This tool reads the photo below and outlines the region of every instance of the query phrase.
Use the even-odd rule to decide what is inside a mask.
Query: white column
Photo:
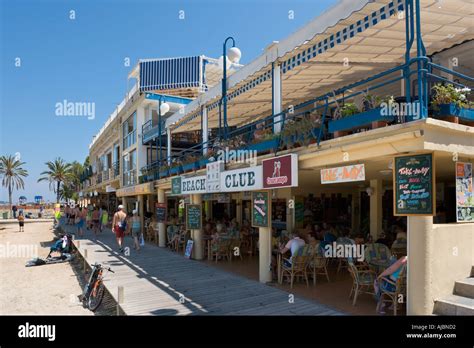
[[[208,145],[207,143],[209,139],[208,128],[208,113],[207,108],[205,105],[202,110],[202,133],[203,151],[203,155],[207,155],[208,151]]]
[[[203,236],[202,229],[196,229],[191,231],[194,244],[193,247],[193,258],[197,260],[201,260],[204,258],[203,241]],[[191,196],[192,202],[194,204],[201,204],[202,206],[202,195],[198,194],[195,194]]]
[[[407,244],[408,263],[407,274],[407,315],[432,315],[434,303],[432,293],[432,265],[437,256],[433,251],[433,218],[430,216],[408,216],[407,221],[408,228],[407,235],[408,239]]]
[[[279,114],[282,109],[281,86],[281,70],[280,65],[275,63],[273,73],[273,82],[272,80],[273,88],[273,99],[272,97],[274,115]],[[281,124],[282,116],[283,115],[279,115],[274,117],[274,133],[276,134],[280,132],[282,127],[282,122]]]
[[[171,138],[171,129],[169,127],[165,130],[167,130],[167,159],[168,165],[171,165],[171,151],[172,147]]]
[[[370,198],[370,233],[372,237],[375,241],[379,235],[382,231],[382,199],[383,191],[382,180],[376,179],[372,179],[374,180],[370,180],[370,187],[374,190]]]
[[[158,233],[159,243],[159,247],[166,247],[166,234],[165,223],[159,221],[158,226]],[[158,198],[158,203],[166,203],[165,195],[165,191],[162,189],[158,189],[157,200]]]
[[[259,282],[264,283],[271,282],[272,278],[271,267],[271,228],[264,228],[260,227],[259,230]]]

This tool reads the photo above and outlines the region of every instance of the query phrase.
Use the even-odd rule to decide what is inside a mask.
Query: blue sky
[[[19,153],[29,173],[24,191],[14,191],[14,201],[22,194],[32,201],[35,195],[42,195],[47,199],[54,200],[54,194],[49,191],[48,184],[36,182],[47,161],[56,157],[83,162],[88,152],[88,144],[123,97],[127,87],[127,75],[131,68],[124,66],[124,59],[129,56],[132,66],[141,58],[184,56],[201,54],[217,58],[221,55],[223,40],[230,35],[236,39],[236,44],[242,51],[241,63],[245,64],[257,57],[272,40],[281,40],[337,2],[336,0],[190,0],[186,1],[142,0],[86,0],[76,1],[42,0],[0,0],[0,49],[1,63],[0,88],[0,108],[1,126],[0,155]],[[55,104],[64,101],[95,102],[95,120],[89,120],[85,117],[59,117],[55,115]],[[0,200],[7,200],[7,191],[2,187]],[[16,58],[21,58],[21,67],[15,67]],[[75,20],[69,18],[71,9],[75,12]],[[293,11],[294,18],[289,20],[289,11]],[[184,11],[184,19],[179,19],[180,11]]]

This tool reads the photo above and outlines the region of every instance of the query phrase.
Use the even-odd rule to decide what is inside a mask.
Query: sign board
[[[201,229],[202,227],[202,206],[199,204],[186,204],[186,229],[190,230],[191,229]]]
[[[229,203],[231,202],[231,198],[230,194],[226,194],[225,193],[221,194],[218,194],[217,197],[217,202],[220,203]]]
[[[180,195],[181,193],[181,177],[179,176],[177,177],[172,177],[171,182],[171,193],[174,195]]]
[[[190,259],[192,254],[193,245],[194,243],[192,239],[188,240],[186,245],[185,254],[184,253],[185,258]]]
[[[456,212],[457,222],[474,222],[474,191],[473,186],[472,163],[456,162]]]
[[[166,222],[167,218],[167,208],[166,203],[156,203],[155,205],[157,221],[158,223],[162,223]]]
[[[435,215],[435,192],[434,188],[435,184],[434,179],[435,178],[433,156],[430,152],[429,154],[423,154],[404,156],[399,156],[394,158],[394,169],[393,173],[394,177],[394,215],[398,216],[421,215]]]
[[[262,189],[262,166],[256,166],[250,167],[237,169],[233,170],[225,171],[221,173],[221,177],[220,192],[239,192],[249,190],[255,190]]]
[[[216,162],[211,162],[206,164],[206,192],[219,192],[220,190],[220,178],[221,172],[223,172],[225,168],[225,165],[223,161],[214,161]]]
[[[116,193],[117,197],[129,196],[138,195],[149,194],[153,194],[154,192],[154,186],[152,182],[151,182],[128,187],[126,187],[116,190]]]
[[[201,176],[187,177],[173,177],[171,184],[171,193],[174,195],[180,195],[197,194],[206,193],[206,175]]]
[[[273,188],[296,187],[298,186],[298,158],[296,154],[287,155],[265,160],[262,161],[263,173],[263,188]]]
[[[321,170],[321,183],[324,184],[341,183],[345,182],[364,181],[365,179],[365,168],[364,164],[356,164],[347,166],[331,168]]]
[[[252,193],[252,227],[270,227],[271,199],[268,191],[256,191]]]

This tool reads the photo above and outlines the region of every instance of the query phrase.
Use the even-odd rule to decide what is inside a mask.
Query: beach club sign
[[[256,166],[252,167],[243,168],[221,172],[220,192],[236,192],[258,190],[262,188],[263,177],[263,173],[262,166]]]
[[[269,189],[273,188],[294,187],[298,187],[298,158],[296,154],[291,154],[264,160],[262,161],[263,173],[263,188]]]
[[[356,164],[354,165],[323,169],[321,171],[321,183],[324,184],[341,183],[345,182],[364,181],[365,179],[365,168],[364,164]]]

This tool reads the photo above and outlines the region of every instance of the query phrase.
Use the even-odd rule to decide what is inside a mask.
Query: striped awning
[[[140,91],[164,90],[175,89],[199,87],[203,87],[207,84],[204,79],[204,59],[200,56],[193,56],[191,57],[184,57],[164,59],[155,59],[140,61],[139,64],[140,73],[139,84]]]

